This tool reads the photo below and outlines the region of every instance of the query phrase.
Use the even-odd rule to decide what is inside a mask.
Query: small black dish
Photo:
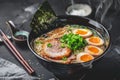
[[[14,23],[12,23],[14,22],[10,20],[6,22],[8,25],[12,34],[12,36],[13,40],[17,43],[20,43],[21,45],[26,43],[29,33],[28,31],[22,30],[17,29]]]
[[[70,6],[68,6],[68,8],[66,10],[66,14],[69,15],[83,16],[85,17],[89,16],[92,12],[92,9],[90,5],[86,4],[74,4]]]

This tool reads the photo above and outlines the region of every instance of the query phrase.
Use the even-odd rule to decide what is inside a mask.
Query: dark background
[[[111,35],[112,43],[111,49],[105,56],[95,63],[94,62],[93,66],[92,70],[88,73],[84,79],[85,80],[120,80],[120,17],[119,12],[116,12],[117,15],[110,17],[112,16],[108,14],[116,13],[112,11],[109,11],[111,12],[107,14],[106,20],[111,19],[113,20],[109,23],[113,26],[112,27],[109,31]],[[23,13],[24,13],[24,8],[25,8],[32,5],[38,3],[40,4],[44,1],[42,0],[0,0],[0,28],[2,28],[7,35],[9,32],[9,31],[6,24],[5,23],[6,21],[11,20],[15,21],[17,17]],[[16,47],[21,53],[24,57],[35,70],[37,74],[43,78],[43,80],[47,80],[51,78],[54,78],[54,76],[41,65],[40,64],[38,60],[32,53],[29,49],[27,45],[24,45],[24,47],[16,44],[14,43],[16,42],[12,41],[13,43]],[[66,8],[69,4],[70,3],[64,0],[49,0],[50,3],[52,7],[57,15],[63,15],[65,14],[65,10]],[[14,63],[21,67],[23,67],[22,66],[11,53],[6,46],[2,43],[0,43],[0,57],[1,57]],[[30,31],[30,29],[29,25],[31,21],[32,20],[29,20],[25,22],[20,24],[15,23],[18,27],[19,28],[29,31]],[[94,16],[95,12],[94,10],[90,17],[89,18],[96,20]],[[76,0],[76,2],[79,2],[79,0]],[[31,17],[32,19],[32,14]],[[107,25],[109,24],[108,22]],[[107,28],[106,25],[105,27]],[[95,8],[94,9],[95,11]]]

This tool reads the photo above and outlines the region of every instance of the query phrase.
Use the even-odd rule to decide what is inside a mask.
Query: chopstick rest
[[[25,60],[20,53],[19,51],[18,53],[18,51],[7,37],[1,29],[0,30],[0,36],[3,41],[5,44],[10,50],[17,59],[24,67],[30,75],[34,74],[35,72],[32,68]]]

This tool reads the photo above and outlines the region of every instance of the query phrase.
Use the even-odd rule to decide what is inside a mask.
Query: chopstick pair
[[[30,75],[34,74],[35,72],[32,68],[25,60],[22,56],[17,50],[11,42],[0,28],[0,36],[3,41],[5,44],[10,50],[13,54],[24,67]]]

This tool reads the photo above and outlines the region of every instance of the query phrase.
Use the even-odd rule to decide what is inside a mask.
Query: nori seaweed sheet
[[[39,32],[43,31],[48,28],[51,23],[56,19],[56,15],[52,8],[47,0],[45,0],[40,7],[37,12],[36,12],[30,25],[32,29],[35,33],[39,34]]]

